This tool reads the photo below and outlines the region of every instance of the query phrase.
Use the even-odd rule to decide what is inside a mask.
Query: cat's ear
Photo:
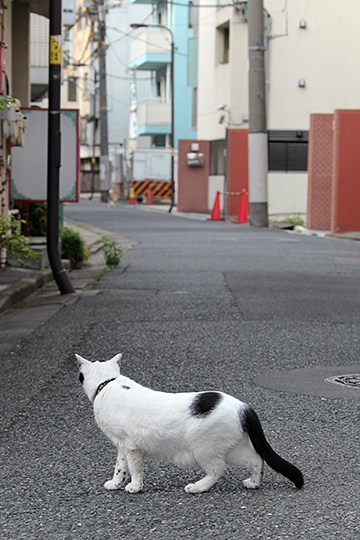
[[[78,367],[80,367],[85,364],[89,364],[92,362],[90,362],[86,359],[75,353],[75,357],[77,362]]]
[[[118,364],[120,367],[121,357],[122,359],[122,355],[123,354],[119,353],[109,360],[109,362],[112,362],[114,364]]]

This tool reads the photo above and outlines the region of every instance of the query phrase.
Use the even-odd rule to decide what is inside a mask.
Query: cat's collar
[[[97,396],[107,384],[115,380],[115,378],[111,378],[111,379],[106,380],[99,385],[96,390],[93,400],[94,401]]]

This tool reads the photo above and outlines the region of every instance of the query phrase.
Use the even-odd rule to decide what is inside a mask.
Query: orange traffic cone
[[[147,204],[149,205],[153,203],[153,200],[151,187],[149,187],[147,191],[146,205]]]
[[[220,191],[217,191],[213,207],[211,214],[210,220],[218,221],[221,220],[220,213]]]
[[[128,203],[132,205],[136,204],[135,203],[135,192],[134,188],[131,187],[129,191]]]
[[[240,197],[240,201],[238,215],[236,223],[240,224],[247,223],[248,223],[248,195],[246,189],[242,189]]]

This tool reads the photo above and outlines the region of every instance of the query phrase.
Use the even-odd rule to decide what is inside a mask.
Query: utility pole
[[[62,3],[57,0],[49,0],[49,20],[50,24],[49,47],[50,54],[49,61],[49,94],[48,117],[48,153],[47,176],[47,252],[52,273],[61,294],[69,294],[75,292],[68,275],[62,264],[59,252],[59,181],[61,162],[61,142],[60,119],[61,112],[60,107],[61,100],[60,95],[62,54],[62,26],[61,22],[62,10]]]
[[[92,145],[91,168],[91,193],[89,199],[92,200],[94,195],[95,189],[95,170],[96,160],[95,156],[96,140],[97,118],[96,114],[97,92],[97,75],[96,68],[94,65],[94,78],[93,76],[94,84],[93,91],[91,95],[91,106],[90,111],[91,115],[92,129],[91,135],[92,137]]]
[[[264,38],[264,17],[263,0],[250,0],[248,4],[248,34],[249,56],[249,215],[250,225],[257,227],[268,227],[268,189],[267,185],[268,165],[268,143],[266,119],[265,65],[264,60],[265,45]]]
[[[175,58],[174,56],[175,48],[173,32],[167,28],[170,34],[171,38],[171,64],[170,68],[171,88],[171,142],[171,169],[170,173],[171,185],[171,201],[169,209],[170,214],[175,204],[175,180],[174,176],[175,144],[175,92],[174,69],[174,64]]]
[[[101,201],[106,203],[108,199],[108,192],[110,188],[110,172],[108,150],[108,119],[107,96],[106,67],[106,52],[107,48],[106,37],[106,13],[105,0],[97,0],[96,4],[97,8],[98,30],[98,36],[99,44],[98,48],[99,70],[99,97],[100,119],[100,179]]]

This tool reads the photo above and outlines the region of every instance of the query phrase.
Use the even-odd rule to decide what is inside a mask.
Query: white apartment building
[[[336,109],[360,108],[360,59],[352,51],[358,50],[359,41],[358,22],[360,15],[360,3],[356,0],[341,2],[333,0],[264,0],[264,15],[266,58],[267,104],[267,125],[269,132],[269,144],[270,166],[268,179],[269,191],[269,214],[306,214],[307,175],[305,165],[310,113],[331,113]],[[198,119],[198,139],[225,140],[226,128],[248,128],[248,45],[247,2],[239,1],[232,4],[224,0],[213,8],[209,8],[209,0],[199,0],[200,6],[199,10]],[[297,155],[292,154],[295,144],[300,143],[297,147],[301,152]],[[286,166],[281,164],[288,159]]]

